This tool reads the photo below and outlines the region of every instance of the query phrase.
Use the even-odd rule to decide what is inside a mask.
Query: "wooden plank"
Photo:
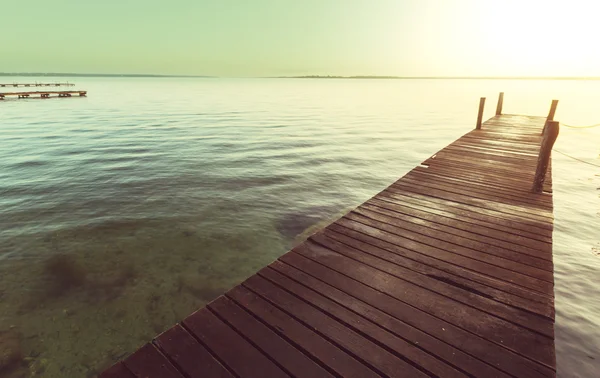
[[[331,300],[366,318],[398,336],[413,343],[417,347],[440,359],[442,363],[447,364],[474,376],[503,377],[508,376],[499,370],[477,359],[462,351],[431,336],[356,298],[292,266],[279,261],[270,264],[270,268],[321,294]],[[430,371],[437,371],[436,367],[432,367],[429,362],[415,358],[414,361]],[[405,356],[411,358],[410,354]]]
[[[352,212],[339,221],[343,225],[355,228],[358,223],[383,231],[394,236],[397,244],[418,251],[433,250],[451,260],[464,262],[470,261],[472,266],[480,266],[485,270],[493,270],[505,278],[509,278],[513,281],[518,281],[523,286],[544,293],[552,292],[553,288],[552,273],[544,271],[491,255],[487,255],[483,252],[472,249],[463,248],[452,242],[424,237],[424,235],[415,233],[374,219],[365,217]],[[445,240],[453,240],[450,236]]]
[[[282,261],[302,271],[307,272],[312,276],[388,314],[401,321],[406,323],[495,367],[509,374],[522,377],[550,377],[554,375],[552,369],[543,366],[469,332],[403,302],[385,292],[377,290],[364,283],[351,278],[327,267],[312,261],[296,253],[290,252],[281,257]]]
[[[481,292],[478,292],[469,286],[457,285],[455,281],[437,279],[432,276],[420,274],[405,268],[401,265],[391,264],[387,261],[376,256],[372,256],[362,251],[337,242],[322,235],[312,235],[311,241],[330,250],[375,269],[389,274],[399,279],[418,286],[489,314],[524,327],[550,337],[554,337],[554,327],[551,319],[544,319],[529,313],[497,301]]]
[[[125,366],[123,362],[119,362],[114,365],[100,374],[97,378],[136,378],[136,376]]]
[[[152,343],[148,343],[127,358],[124,362],[125,366],[137,377],[142,378],[186,378],[173,365]]]
[[[342,218],[336,223],[340,225],[353,230],[388,242],[391,244],[458,266],[485,275],[534,291],[540,294],[548,294],[551,290],[551,285],[545,281],[541,281],[531,277],[482,261],[476,260],[425,244],[420,243],[386,230],[381,230],[382,227],[375,222],[370,225],[366,222],[360,222],[346,218]]]
[[[554,348],[550,347],[548,342],[551,338],[532,331],[468,306],[457,306],[455,301],[449,298],[399,279],[389,274],[370,267],[333,252],[317,244],[309,242],[296,247],[294,251],[334,270],[357,280],[398,299],[429,314],[439,318],[443,318],[451,324],[474,333],[483,338],[547,366],[553,366],[554,361]],[[452,318],[446,315],[453,314]]]
[[[345,326],[344,324],[337,322],[330,317],[266,280],[256,275],[246,280],[243,285],[264,298],[268,298],[270,302],[308,325],[317,332],[350,353],[357,359],[369,366],[372,370],[381,375],[387,376],[410,377],[427,377],[428,375],[375,343],[369,339]]]
[[[183,321],[183,326],[198,339],[218,357],[226,367],[237,375],[250,378],[273,377],[288,377],[289,375],[276,365],[272,361],[206,308],[203,308],[191,315]]]
[[[470,206],[462,203],[443,198],[429,197],[411,190],[411,186],[401,189],[391,189],[387,188],[376,196],[383,197],[395,200],[406,200],[412,203],[416,202],[420,205],[430,208],[434,207],[453,214],[459,217],[481,221],[515,230],[514,232],[524,232],[531,235],[538,235],[546,240],[551,239],[552,233],[552,229],[547,229],[547,223],[542,223],[510,214],[504,214],[498,211],[487,209],[483,207]]]
[[[242,286],[238,286],[225,294],[239,305],[249,311],[281,336],[284,337],[305,353],[325,366],[331,371],[342,377],[360,378],[365,377],[380,377],[375,372],[325,338],[316,333],[313,329],[306,326],[298,321],[293,317],[273,305],[253,292]]]
[[[450,176],[441,174],[437,174],[432,170],[419,170],[415,169],[404,176],[419,181],[423,180],[440,182],[449,185],[468,185],[472,191],[490,194],[492,194],[499,200],[504,199],[517,201],[552,209],[552,198],[548,196],[541,196],[534,194],[529,190],[524,189],[524,185],[519,189],[514,189],[507,187],[500,188],[489,181],[475,181],[459,176]]]
[[[214,311],[254,345],[273,360],[289,374],[294,377],[304,377],[308,378],[327,377],[333,377],[333,375],[309,358],[304,354],[252,316],[231,300],[226,297],[220,297],[209,304],[209,308]]]
[[[367,336],[377,344],[389,350],[399,357],[409,361],[413,365],[418,367],[429,375],[452,377],[463,377],[467,376],[451,366],[440,361],[413,344],[406,341],[356,313],[349,310],[320,294],[296,282],[268,267],[260,271],[259,275],[314,306],[345,325],[356,332]]]
[[[513,218],[530,224],[538,228],[544,228],[551,231],[552,229],[551,219],[546,216],[537,216],[523,211],[519,211],[519,206],[513,206],[478,198],[473,198],[469,196],[450,192],[444,190],[431,188],[415,185],[411,183],[397,182],[385,190],[390,191],[411,192],[435,198],[466,205],[470,208],[477,208],[476,211],[486,210],[490,210],[497,213],[505,213],[503,216]]]
[[[178,324],[157,337],[154,341],[155,345],[171,360],[178,370],[184,373],[188,377],[199,377],[232,378],[234,377],[220,362],[211,355],[209,351],[192,336],[189,332]]]
[[[453,285],[460,288],[514,307],[534,313],[552,320],[554,319],[554,310],[552,301],[543,297],[532,296],[530,292],[526,292],[525,296],[531,299],[527,299],[513,293],[514,289],[502,281],[490,280],[487,276],[479,277],[472,272],[446,264],[438,260],[412,255],[408,252],[402,253],[395,253],[380,247],[374,244],[385,244],[361,234],[353,234],[351,230],[341,228],[341,233],[331,229],[326,229],[312,236],[312,240],[333,250],[340,251],[339,247],[332,240],[394,264],[433,278]],[[357,238],[346,235],[346,233],[350,234]],[[373,244],[366,242],[370,240]],[[324,240],[321,235],[326,237]]]
[[[533,302],[537,302],[549,305],[553,305],[552,296],[525,288],[507,281],[501,280],[491,276],[486,272],[481,273],[458,264],[454,264],[450,261],[446,261],[438,258],[434,255],[430,255],[413,251],[395,244],[386,240],[386,234],[377,230],[366,227],[360,231],[337,224],[332,224],[324,232],[335,239],[340,240],[339,234],[376,247],[411,260],[430,266],[456,276],[461,276],[467,279],[511,294]],[[336,234],[330,234],[330,230]],[[372,234],[367,233],[373,230]]]
[[[419,179],[405,176],[402,180],[402,184],[411,184],[423,188],[429,188],[437,190],[442,190],[453,194],[464,195],[476,200],[484,200],[493,204],[502,206],[508,211],[525,213],[530,217],[534,217],[543,221],[548,221],[544,218],[552,218],[552,212],[547,203],[533,202],[529,200],[517,199],[514,198],[510,199],[505,195],[499,196],[484,190],[480,190],[455,183],[448,182],[442,179],[436,179],[429,177],[422,177]]]
[[[549,278],[552,278],[553,265],[551,259],[551,246],[546,244],[539,248],[532,248],[502,240],[500,232],[494,232],[492,237],[487,236],[457,227],[453,224],[449,226],[429,221],[421,218],[405,214],[401,211],[412,213],[385,201],[377,202],[371,200],[355,210],[355,212],[364,216],[405,229],[409,229],[442,241],[450,241],[458,245],[515,262],[521,264],[528,265],[549,272]],[[460,238],[447,239],[448,234],[459,236]]]
[[[424,166],[414,168],[413,171],[441,177],[451,178],[457,181],[480,184],[495,188],[498,190],[507,190],[508,192],[519,193],[525,193],[525,187],[531,180],[516,179],[508,178],[501,176],[494,176],[477,172],[472,170],[462,169],[456,167],[449,169],[445,167],[433,166],[426,167]],[[544,200],[550,202],[548,198]],[[546,198],[550,196],[542,196]]]
[[[501,229],[490,227],[488,223],[479,223],[469,222],[459,216],[453,216],[453,214],[448,212],[438,211],[434,209],[424,209],[418,206],[413,206],[409,203],[382,197],[374,197],[364,205],[375,206],[388,209],[398,213],[428,221],[428,222],[455,228],[460,230],[467,231],[483,236],[483,240],[488,240],[485,238],[492,238],[501,241],[505,241],[502,246],[506,245],[511,250],[515,249],[521,252],[552,262],[552,244],[547,240],[541,240],[509,232],[507,228]]]

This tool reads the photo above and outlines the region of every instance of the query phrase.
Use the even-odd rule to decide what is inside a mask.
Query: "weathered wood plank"
[[[148,343],[130,356],[124,361],[125,366],[137,377],[142,378],[185,378],[185,376],[176,369],[173,365],[152,343]]]
[[[366,235],[355,234],[351,237],[345,234],[353,234],[351,230],[341,228],[340,233],[331,229],[324,230],[317,235],[313,235],[311,239],[331,249],[339,250],[331,240],[347,245],[345,249],[354,248],[368,254],[372,255],[388,262],[414,271],[444,282],[450,283],[457,287],[517,308],[519,308],[554,320],[554,310],[551,302],[548,298],[535,296],[528,292],[523,293],[507,284],[485,276],[481,277],[470,271],[444,263],[439,260],[433,259],[403,251],[405,253],[395,253],[375,245],[376,244],[386,244],[377,240],[370,240]],[[363,240],[369,240],[372,244]],[[517,290],[517,294],[512,292]],[[326,236],[325,240],[322,236]]]
[[[189,332],[178,324],[157,337],[154,341],[155,345],[166,355],[167,355],[178,369],[191,377],[196,377],[205,376],[209,377],[230,378],[234,377],[222,364],[211,355],[209,351],[194,338]]]
[[[242,286],[237,286],[226,294],[230,298],[269,325],[272,329],[302,350],[308,355],[317,360],[340,376],[353,378],[370,377],[380,377],[375,372],[325,338],[316,333],[313,329],[308,327],[255,293]]]
[[[553,370],[534,362],[498,345],[436,317],[403,302],[385,292],[373,288],[369,285],[351,278],[338,272],[295,253],[288,253],[281,257],[282,261],[304,272],[308,272],[312,276],[362,301],[371,305],[403,322],[410,325],[491,365],[509,374],[526,377],[548,377],[553,376]]]
[[[243,283],[243,285],[264,298],[268,298],[271,303],[309,325],[311,328],[348,352],[379,374],[390,376],[407,377],[426,377],[427,375],[402,359],[365,337],[333,319],[275,285],[255,274]]]
[[[276,365],[272,361],[206,308],[204,308],[191,315],[183,321],[184,327],[210,349],[214,354],[218,355],[227,367],[237,375],[251,378],[272,377],[289,377],[289,375]]]
[[[114,365],[100,374],[97,378],[136,378],[136,376],[125,366],[123,362],[119,362]]]
[[[333,375],[310,359],[304,354],[252,316],[232,301],[226,297],[221,297],[209,304],[209,307],[218,314],[248,340],[267,355],[292,376],[297,377],[315,378],[320,377],[333,377]]]
[[[359,315],[328,299],[319,293],[315,292],[292,280],[284,276],[271,268],[265,268],[258,274],[307,302],[317,307],[331,317],[346,325],[358,333],[368,336],[378,344],[394,352],[395,355],[410,361],[415,365],[423,368],[429,374],[450,377],[465,377],[466,375],[448,365],[443,363],[422,350],[417,346],[402,339],[387,331],[383,328]]]
[[[268,267],[286,276],[366,318],[402,338],[411,342],[417,347],[438,358],[445,363],[474,376],[505,377],[506,374],[495,368],[446,343],[442,342],[426,333],[344,292],[292,266],[277,260]],[[417,357],[412,359],[428,370],[433,372],[437,370],[435,366],[431,366],[430,362]],[[410,358],[409,353],[404,356]]]

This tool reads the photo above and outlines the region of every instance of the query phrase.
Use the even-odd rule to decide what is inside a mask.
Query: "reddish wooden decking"
[[[452,377],[555,377],[553,274],[552,249],[553,209],[550,179],[542,195],[530,194],[545,118],[504,115],[487,120],[482,129],[469,132],[358,208],[344,216],[233,289],[162,334],[104,373],[100,377],[332,377],[414,377],[429,376]]]
[[[72,83],[57,82],[55,83],[0,83],[0,87],[51,87],[70,86],[74,86],[74,84]]]
[[[81,91],[33,91],[11,92],[0,92],[0,100],[4,100],[5,97],[9,97],[28,98],[33,97],[44,98],[48,98],[52,95],[57,95],[57,97],[71,97],[75,95],[82,97],[87,96],[87,91],[79,90]]]

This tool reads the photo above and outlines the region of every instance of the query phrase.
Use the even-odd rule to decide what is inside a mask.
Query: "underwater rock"
[[[7,331],[0,331],[0,372],[11,370],[19,365],[23,359],[23,354],[21,344],[21,337],[20,333],[14,330],[9,330]]]

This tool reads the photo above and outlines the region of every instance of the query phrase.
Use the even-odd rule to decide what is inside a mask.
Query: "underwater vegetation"
[[[75,255],[71,254],[56,254],[45,260],[43,264],[43,269],[46,280],[48,284],[47,289],[48,293],[54,296],[61,296],[77,289],[81,289],[95,301],[100,300],[108,300],[113,299],[119,295],[127,284],[136,277],[136,271],[133,262],[127,262],[123,264],[119,264],[119,268],[106,270],[99,272],[93,272],[78,261]]]
[[[14,329],[10,329],[5,331],[0,330],[0,376],[4,373],[6,373],[19,367],[23,361],[23,353],[21,347],[21,336],[19,332]]]
[[[44,271],[46,275],[50,280],[51,285],[49,288],[52,293],[56,295],[60,295],[74,288],[79,287],[85,284],[87,275],[87,271],[76,260],[73,255],[61,254],[50,256],[44,263]]]

